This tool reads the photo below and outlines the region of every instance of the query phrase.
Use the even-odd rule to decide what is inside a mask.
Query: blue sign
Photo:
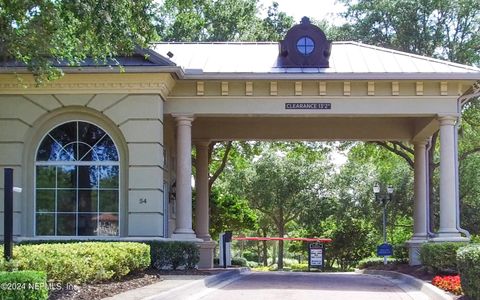
[[[378,246],[377,247],[377,255],[380,256],[392,256],[393,254],[393,248],[391,244],[385,243],[386,244],[382,244]]]

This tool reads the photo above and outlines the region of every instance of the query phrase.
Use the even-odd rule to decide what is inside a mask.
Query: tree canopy
[[[195,42],[206,41],[277,41],[283,37],[286,32],[293,24],[293,18],[278,10],[278,3],[274,2],[268,9],[266,18],[261,19],[258,0],[191,0],[187,1],[175,0],[165,0],[156,18],[157,22],[157,31],[163,41]]]
[[[397,0],[393,1],[377,0],[340,0],[348,7],[344,16],[348,23],[341,28],[346,38],[366,43],[432,57],[437,57],[464,64],[480,64],[480,2],[476,0],[458,0],[454,1],[446,0]]]
[[[82,1],[64,0],[60,1],[44,0],[28,0],[16,1],[0,0],[0,56],[3,60],[12,59],[25,64],[35,76],[38,83],[59,78],[62,74],[62,69],[54,66],[63,63],[76,65],[88,57],[99,60],[113,59],[120,54],[131,53],[136,45],[145,47],[157,37],[153,21],[156,6],[152,0],[140,0],[136,1],[120,0],[90,0]]]

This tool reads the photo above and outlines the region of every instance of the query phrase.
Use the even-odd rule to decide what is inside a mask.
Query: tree
[[[244,230],[256,230],[257,226],[257,216],[254,211],[250,208],[247,200],[237,195],[233,195],[220,190],[219,188],[214,188],[210,197],[210,234],[214,237],[218,237],[219,233],[229,230],[237,232]]]
[[[326,167],[325,160],[310,159],[300,151],[285,152],[280,150],[291,148],[302,143],[278,143],[276,148],[275,146],[263,153],[262,157],[255,161],[255,164],[247,177],[246,192],[250,205],[260,212],[264,218],[269,220],[275,229],[279,237],[283,237],[287,234],[289,224],[298,220],[299,216],[310,203],[316,201],[320,198],[326,178]],[[283,269],[284,244],[283,241],[279,241],[278,256],[278,269]],[[306,153],[306,147],[300,147]]]
[[[293,18],[278,10],[278,4],[274,2],[268,9],[268,16],[262,20],[259,16],[260,11],[258,5],[258,0],[191,0],[187,1],[173,0],[166,0],[160,9],[157,18],[157,31],[163,41],[199,42],[206,41],[278,41],[293,24]]]
[[[278,41],[283,39],[289,29],[293,26],[294,22],[293,17],[289,16],[284,12],[279,11],[279,6],[277,2],[273,2],[271,6],[268,7],[267,13],[267,17],[262,20],[259,27],[260,27],[256,34],[256,40],[265,41]]]
[[[344,16],[348,22],[343,28],[352,39],[371,44],[417,54],[441,58],[464,64],[480,64],[480,3],[476,0],[459,0],[455,1],[443,0],[398,0],[394,1],[376,0],[340,0],[348,7]]]
[[[421,1],[407,0],[386,1],[382,0],[361,0],[357,1],[341,0],[347,7],[347,12],[343,15],[349,23],[335,30],[342,38],[360,41],[366,43],[416,54],[440,58],[463,64],[480,64],[480,3],[476,0],[459,0],[455,1],[441,0],[425,0]],[[432,136],[429,154],[430,204],[432,208],[438,205],[438,192],[435,187],[436,173],[439,163],[437,154],[439,135],[436,131]],[[400,156],[413,170],[413,145],[407,143],[395,141],[387,141],[383,142],[373,142],[379,146]],[[480,150],[480,140],[476,145],[472,145],[469,150],[460,153],[460,161]],[[434,210],[430,210],[431,231],[435,231],[436,217]],[[469,138],[465,135],[460,142],[463,143],[468,142]],[[464,111],[471,109],[467,106]],[[461,150],[465,147],[460,146]]]
[[[98,0],[78,1],[64,0],[60,1],[42,0],[36,1],[32,0],[14,1],[0,0],[0,55],[3,61],[12,59],[25,64],[35,77],[38,84],[61,77],[63,73],[61,67],[54,66],[65,62],[70,65],[77,65],[88,57],[101,61],[113,60],[117,55],[131,53],[135,46],[147,47],[150,42],[156,38],[156,32],[152,22],[155,5],[152,0],[140,0],[136,1],[120,0]]]

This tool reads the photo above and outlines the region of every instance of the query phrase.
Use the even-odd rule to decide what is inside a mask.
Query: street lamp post
[[[387,243],[386,223],[387,223],[386,207],[388,203],[392,200],[393,191],[394,191],[393,187],[390,185],[387,186],[386,193],[381,191],[381,187],[379,183],[375,183],[373,187],[373,193],[374,191],[376,201],[382,204],[383,210],[383,242],[385,246]],[[384,264],[387,264],[387,255],[384,255]]]

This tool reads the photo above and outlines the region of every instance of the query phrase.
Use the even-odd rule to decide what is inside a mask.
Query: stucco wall
[[[151,236],[162,237],[164,232],[163,221],[163,178],[164,174],[163,141],[163,99],[157,94],[105,94],[53,95],[46,94],[42,95],[0,95],[0,167],[2,171],[0,177],[0,216],[3,220],[3,167],[14,167],[14,184],[24,188],[23,194],[15,194],[14,205],[14,235],[33,236],[33,197],[34,180],[33,175],[35,154],[38,143],[55,125],[72,120],[84,120],[97,124],[109,133],[119,149],[121,161],[121,198],[120,202],[121,218],[121,236]],[[0,222],[0,231],[3,235],[3,222]]]

